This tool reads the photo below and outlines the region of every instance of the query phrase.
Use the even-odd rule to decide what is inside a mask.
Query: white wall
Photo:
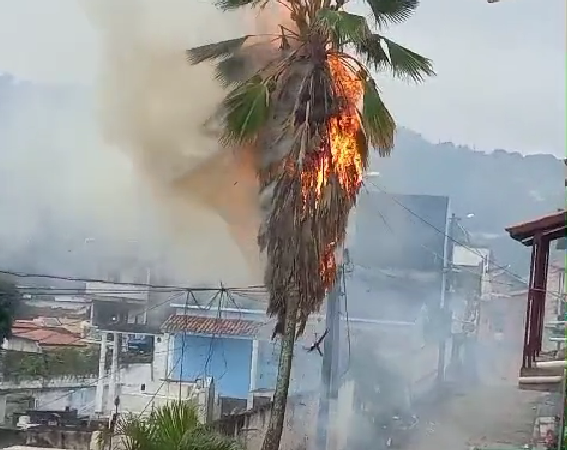
[[[89,386],[87,387],[72,389],[65,389],[45,391],[38,391],[33,394],[36,402],[36,410],[63,410],[67,407],[78,410],[78,413],[84,415],[94,415],[94,410],[96,386]]]
[[[99,297],[107,297],[116,298],[116,297],[133,299],[141,301],[147,301],[149,293],[149,289],[146,290],[143,286],[122,284],[116,284],[97,282],[87,282],[85,285],[85,291],[87,295],[93,295]],[[113,293],[106,293],[103,291],[116,291],[120,292],[119,294]]]
[[[2,346],[3,350],[15,351],[37,353],[41,353],[42,351],[39,345],[34,341],[29,339],[25,339],[14,336],[8,339],[4,339]]]

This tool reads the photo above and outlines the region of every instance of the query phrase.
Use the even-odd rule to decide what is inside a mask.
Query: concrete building
[[[423,395],[434,387],[437,381],[444,379],[445,368],[449,360],[450,315],[445,301],[448,254],[450,206],[448,197],[440,196],[391,194],[380,191],[369,182],[366,189],[361,193],[350,222],[347,244],[353,268],[348,276],[349,314],[351,319],[364,318],[400,326],[375,327],[380,336],[374,341],[390,359],[395,367],[407,376],[410,389],[416,397]]]
[[[2,376],[0,382],[0,427],[10,428],[15,426],[14,419],[16,415],[30,409],[41,410],[61,410],[70,409],[86,413],[93,408],[96,379],[96,373],[88,373],[88,367],[75,367],[71,362],[80,363],[80,359],[69,357],[74,352],[82,352],[87,348],[78,335],[70,332],[63,327],[43,326],[45,319],[33,321],[18,320],[13,323],[12,336],[4,341],[2,352]],[[59,365],[54,372],[50,364],[64,354],[69,358],[68,366]]]

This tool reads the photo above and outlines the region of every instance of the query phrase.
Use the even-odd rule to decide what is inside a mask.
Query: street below
[[[520,447],[531,441],[537,405],[542,399],[542,393],[519,390],[516,385],[503,380],[502,383],[488,386],[485,385],[454,393],[442,403],[421,417],[419,428],[411,438],[407,448],[414,450],[467,450],[472,447],[489,448],[507,448],[513,446]]]

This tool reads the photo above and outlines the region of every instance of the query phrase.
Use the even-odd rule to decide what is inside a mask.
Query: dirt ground
[[[486,362],[479,367],[486,367],[479,372],[480,380],[479,385],[475,387],[462,386],[438,406],[421,417],[419,428],[414,435],[408,448],[412,450],[467,450],[472,446],[504,448],[509,445],[520,446],[531,441],[532,437],[537,405],[543,401],[543,394],[536,392],[519,390],[517,386],[517,365],[507,358],[503,360]]]
[[[540,400],[542,394],[526,391],[519,391],[516,386],[505,384],[500,386],[483,386],[461,394],[455,394],[450,398],[434,413],[427,417],[422,417],[419,429],[413,437],[409,446],[413,450],[467,450],[473,446],[483,447],[511,444],[521,445],[531,441],[535,416],[535,406]]]

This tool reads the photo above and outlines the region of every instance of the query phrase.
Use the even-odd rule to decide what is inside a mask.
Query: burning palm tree
[[[260,183],[260,205],[265,218],[258,235],[260,248],[266,255],[265,283],[270,295],[267,313],[278,318],[275,333],[282,335],[282,349],[272,415],[264,443],[264,450],[277,450],[281,436],[295,340],[303,331],[310,314],[319,310],[336,277],[336,252],[345,239],[348,217],[362,185],[362,175],[368,163],[370,147],[377,148],[380,155],[388,155],[393,147],[395,122],[383,102],[370,70],[390,70],[394,76],[408,78],[417,82],[434,74],[429,60],[371,30],[365,17],[344,11],[345,0],[278,0],[273,2],[283,13],[277,34],[246,36],[188,50],[191,63],[216,62],[218,78],[229,90],[215,118],[220,127],[223,145],[251,153]],[[418,0],[366,0],[380,32],[387,24],[405,21],[417,7]],[[228,10],[243,7],[267,8],[271,0],[219,0],[221,8]],[[350,49],[359,57],[351,56]]]

